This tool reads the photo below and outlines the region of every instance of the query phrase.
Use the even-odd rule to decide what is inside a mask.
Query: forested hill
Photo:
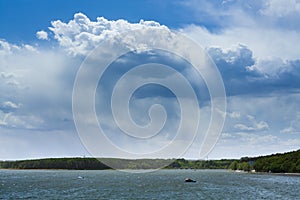
[[[277,154],[266,156],[259,157],[255,159],[254,167],[256,171],[266,172],[281,173],[300,173],[300,148],[299,150],[282,154]]]
[[[247,171],[254,170],[257,172],[289,173],[300,173],[300,148],[299,150],[287,153],[256,157],[244,157],[238,160],[239,159],[205,160],[195,160],[175,159],[171,160],[159,159],[140,159],[136,160],[109,158],[101,158],[102,162],[101,162],[95,158],[54,158],[30,160],[8,161],[0,161],[0,168],[5,169],[64,169],[87,170],[95,170],[112,169],[109,166],[115,166],[119,169],[149,169],[158,168],[162,166],[166,166],[165,169],[227,169],[238,170],[236,169]],[[108,166],[103,163],[108,163]]]
[[[229,168],[233,170],[242,170],[247,171],[254,170],[257,172],[262,172],[283,173],[300,173],[300,148],[299,150],[285,153],[281,153],[264,156],[254,157],[244,157],[242,158],[238,161],[233,161],[230,166]]]

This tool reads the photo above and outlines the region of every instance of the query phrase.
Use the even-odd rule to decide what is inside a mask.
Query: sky
[[[92,156],[83,135],[76,126],[82,119],[74,114],[74,100],[72,96],[77,75],[83,63],[88,63],[92,51],[107,41],[114,41],[116,45],[105,49],[108,57],[123,48],[135,48],[142,43],[146,46],[152,45],[148,38],[155,38],[157,44],[176,49],[176,43],[168,42],[173,32],[182,34],[203,49],[204,53],[200,51],[199,55],[208,55],[214,63],[224,83],[226,98],[226,109],[221,114],[226,118],[218,139],[214,147],[206,157],[211,159],[236,158],[296,150],[300,148],[300,45],[300,0],[255,0],[250,2],[245,0],[234,0],[136,1],[120,1],[116,0],[104,1],[63,0],[43,1],[0,0],[0,127],[0,160],[6,160],[53,157]],[[168,144],[172,139],[179,122],[181,99],[186,109],[199,110],[204,124],[201,128],[206,129],[212,116],[209,86],[204,84],[217,80],[216,76],[201,79],[186,60],[162,51],[149,51],[143,54],[138,53],[128,54],[116,60],[98,83],[95,96],[96,113],[108,138],[127,151],[145,152],[154,150]],[[110,105],[106,97],[113,94],[111,87],[129,71],[134,73],[129,66],[145,63],[147,61],[170,65],[190,81],[192,88],[198,92],[196,96],[199,102],[196,106],[192,104],[189,97],[176,100],[176,93],[158,85],[144,86],[138,89],[128,101],[132,118],[137,124],[146,125],[149,121],[148,110],[154,104],[162,104],[166,115],[156,115],[162,111],[153,109],[153,123],[160,125],[160,121],[167,120],[159,135],[144,143],[122,135],[116,125],[131,125],[126,120],[113,123],[114,111],[109,111]],[[201,158],[199,151],[204,138],[198,137],[181,157],[197,159]],[[180,136],[173,148],[174,151],[191,140],[192,136],[188,133]],[[160,80],[168,80],[173,76],[165,75],[163,70],[158,70],[156,74],[148,73],[145,79],[153,77]],[[104,157],[116,156],[103,140],[99,142]],[[83,84],[89,86],[93,73],[100,69],[96,68],[84,79]],[[186,52],[188,56],[198,52],[193,48]],[[191,133],[193,125],[188,124],[184,130]],[[116,100],[117,105],[121,105],[125,94]],[[142,80],[131,78],[126,81],[134,83]],[[86,121],[92,118],[81,111]],[[147,132],[141,132],[140,137],[147,137]],[[124,93],[126,87],[121,87],[120,91]],[[83,98],[78,102],[90,101]],[[137,73],[141,77],[146,74]]]

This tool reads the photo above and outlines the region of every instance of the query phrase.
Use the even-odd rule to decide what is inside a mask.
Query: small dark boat
[[[189,178],[187,178],[186,177],[185,182],[195,182],[197,181]]]

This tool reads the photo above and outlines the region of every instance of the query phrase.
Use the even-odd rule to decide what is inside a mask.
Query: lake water
[[[220,170],[164,170],[148,173],[128,173],[111,170],[99,171],[49,170],[0,170],[0,199],[294,199],[299,199],[300,177],[290,176],[261,175],[255,174],[237,173]],[[184,180],[187,176],[198,181],[195,183],[185,183]]]

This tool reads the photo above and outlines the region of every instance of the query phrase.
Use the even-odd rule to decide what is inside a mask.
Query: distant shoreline
[[[210,171],[217,170],[221,170],[235,173],[236,174],[241,174],[260,175],[281,176],[285,176],[300,177],[300,173],[277,173],[259,172],[250,172],[242,171],[238,172],[228,169],[185,169],[174,168],[172,169],[168,168],[154,169],[112,169],[114,168],[106,169],[94,169],[90,170],[84,169],[47,169],[43,168],[39,169],[22,169],[4,168],[0,168],[0,170],[6,171],[12,171],[16,170],[21,171],[36,171],[34,170],[41,171],[104,171],[111,170],[128,171],[132,170],[133,171],[139,170],[143,171],[160,170],[191,170],[195,171],[200,170],[198,171],[208,170],[212,170]]]
[[[300,177],[300,173],[274,173],[260,172],[258,172],[253,174],[256,174],[269,175],[284,176],[293,176]]]
[[[238,174],[243,173],[257,175],[268,175],[283,176],[299,176],[300,178],[300,173],[277,173],[269,172],[271,173],[267,172],[254,172],[240,171],[236,172],[238,171],[229,170],[227,170]]]
[[[300,176],[300,150],[279,154],[274,154],[266,156],[254,157],[243,157],[239,159],[203,160],[187,160],[182,158],[176,159],[131,159],[109,158],[96,158],[86,157],[82,158],[78,157],[68,158],[50,158],[30,160],[4,161],[0,161],[0,169],[27,169],[70,170],[105,170],[109,169],[126,170],[146,170],[167,169],[219,169],[261,174],[288,176]]]

